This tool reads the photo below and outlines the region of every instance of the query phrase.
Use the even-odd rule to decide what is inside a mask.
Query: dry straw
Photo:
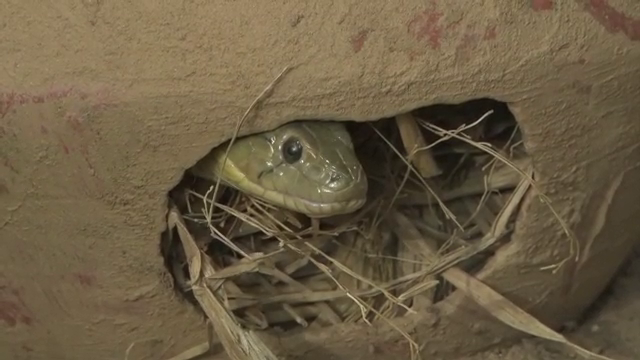
[[[400,115],[394,121],[396,138],[387,136],[382,126],[371,125],[372,134],[382,141],[365,141],[368,154],[380,154],[390,166],[379,167],[380,158],[368,174],[373,191],[380,191],[365,207],[356,213],[320,222],[307,219],[229,189],[218,183],[210,185],[204,193],[193,188],[184,190],[182,198],[173,200],[168,217],[170,236],[184,254],[187,265],[182,285],[191,290],[208,319],[209,342],[190,349],[169,360],[188,360],[209,352],[219,343],[233,360],[278,359],[260,335],[260,330],[291,327],[318,328],[345,323],[364,323],[383,322],[400,333],[407,340],[413,358],[419,358],[420,344],[393,321],[396,317],[413,313],[433,303],[444,287],[440,278],[474,300],[497,319],[523,332],[567,345],[587,359],[608,359],[577,346],[544,325],[463,269],[481,259],[478,255],[493,251],[509,236],[520,203],[531,189],[548,205],[572,241],[572,256],[577,256],[577,240],[535,184],[531,163],[525,155],[515,156],[519,147],[510,140],[501,150],[488,143],[478,142],[466,133],[485,120],[489,113],[476,121],[454,130],[447,130],[409,114]],[[435,151],[439,145],[452,139],[464,144],[476,163],[455,183],[447,172],[438,166]],[[231,144],[238,135],[240,126],[288,70],[287,67],[253,102],[237,125]],[[423,130],[436,134],[440,139],[429,144],[422,134]],[[455,166],[453,173],[465,167]]]

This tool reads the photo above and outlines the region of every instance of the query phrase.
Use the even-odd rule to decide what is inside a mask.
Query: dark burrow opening
[[[199,297],[212,296],[231,312],[238,323],[248,328],[288,330],[399,317],[411,309],[423,309],[446,298],[456,288],[441,277],[441,272],[451,266],[457,266],[471,274],[477,273],[496,250],[508,240],[520,196],[516,196],[529,161],[516,120],[505,103],[484,98],[457,104],[438,104],[416,109],[410,113],[366,123],[344,122],[352,140],[356,155],[366,174],[368,183],[367,202],[355,212],[315,220],[294,211],[285,210],[221,184],[217,191],[213,182],[187,172],[181,182],[168,194],[170,206],[178,212],[182,225],[170,227],[162,236],[160,249],[177,293],[199,309],[203,307],[192,290],[184,238],[186,233],[201,253],[210,272],[198,278]]]

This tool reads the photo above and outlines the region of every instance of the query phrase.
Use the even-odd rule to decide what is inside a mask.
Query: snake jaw
[[[285,194],[273,192],[275,193],[263,195],[270,202],[306,215],[313,218],[321,218],[352,213],[360,209],[366,202],[366,197],[358,198],[339,202],[321,203],[299,198],[294,198]],[[276,196],[280,198],[280,201],[275,200]]]
[[[305,206],[305,209],[298,209],[299,212],[304,214],[312,218],[321,218],[352,213],[360,209],[366,203],[366,199],[360,199],[337,203],[321,204],[315,204],[311,203]]]

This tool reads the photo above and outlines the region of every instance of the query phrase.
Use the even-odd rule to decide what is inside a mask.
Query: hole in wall
[[[523,178],[514,168],[525,169],[528,160],[517,123],[506,104],[485,98],[457,104],[439,104],[417,109],[408,114],[366,123],[297,121],[275,130],[236,140],[226,164],[236,166],[219,186],[214,182],[215,150],[195,166],[169,194],[170,205],[179,212],[182,225],[171,227],[162,235],[161,252],[177,292],[196,307],[202,309],[193,292],[184,247],[185,237],[202,252],[202,261],[213,275],[198,284],[209,289],[235,317],[236,321],[247,328],[288,330],[376,320],[401,316],[411,309],[421,309],[443,300],[456,289],[438,274],[453,264],[475,274],[509,237],[514,206],[514,191]],[[361,177],[366,180],[366,202],[359,201],[363,188]],[[251,191],[247,193],[228,186],[229,181]],[[308,196],[306,202],[297,203],[293,199]],[[506,218],[501,228],[496,231],[496,223]],[[280,193],[294,194],[287,198],[279,197]],[[227,142],[218,148],[226,150]]]

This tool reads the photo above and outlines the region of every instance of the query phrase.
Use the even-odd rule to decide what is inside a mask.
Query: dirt
[[[588,310],[579,321],[579,324],[573,323],[566,324],[563,334],[573,341],[599,354],[618,360],[640,359],[640,317],[636,314],[640,314],[640,247],[638,247],[629,263],[625,265],[607,290]],[[543,340],[532,338],[528,338],[515,345],[502,347],[468,357],[459,358],[455,360],[553,360],[580,359],[574,353],[562,346]],[[443,356],[442,360],[453,360]]]
[[[166,225],[166,196],[190,166],[233,133],[235,122],[283,68],[291,69],[240,131],[241,135],[266,130],[295,119],[374,120],[435,103],[455,103],[485,97],[507,102],[522,128],[541,188],[580,241],[582,257],[559,272],[540,271],[570,254],[567,238],[545,204],[532,193],[524,202],[511,243],[478,275],[482,280],[553,327],[575,318],[600,294],[640,236],[640,200],[637,189],[640,178],[639,66],[640,9],[634,0],[517,1],[509,0],[462,1],[450,6],[439,0],[412,0],[403,2],[347,0],[327,6],[323,1],[141,2],[126,3],[85,0],[62,0],[45,4],[37,0],[8,0],[0,16],[0,36],[3,40],[0,82],[0,359],[166,359],[206,340],[201,316],[174,296],[159,252],[159,238]],[[397,325],[418,336],[437,354],[471,352],[518,337],[516,332],[487,320],[481,309],[461,296],[452,296],[435,310],[397,321]],[[393,328],[346,327],[271,340],[274,347],[296,359],[325,359],[338,356],[356,360],[370,358],[370,343],[380,344],[380,358],[404,358],[407,348]],[[621,330],[603,321],[600,332]]]

